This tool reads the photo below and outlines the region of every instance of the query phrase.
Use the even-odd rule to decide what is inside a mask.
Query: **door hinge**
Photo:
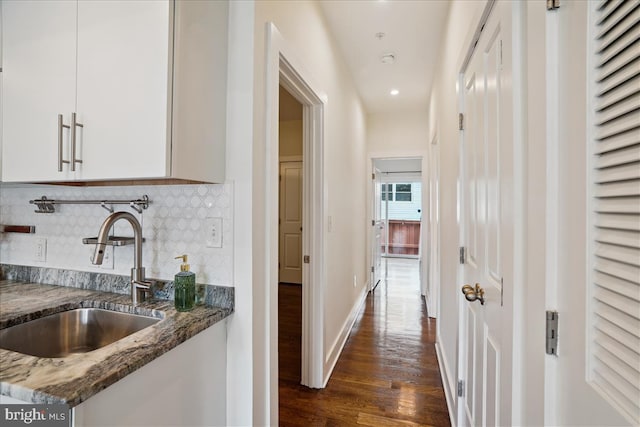
[[[557,355],[558,335],[558,311],[546,311],[546,354],[553,355]]]
[[[372,180],[375,180],[375,173],[372,173]]]
[[[466,248],[462,246],[459,249],[459,263],[461,264],[465,264],[466,258]]]
[[[560,0],[547,0],[546,5],[547,3],[547,10],[555,10],[560,8]]]
[[[374,266],[372,266],[371,269],[371,273],[374,273],[375,271]]]
[[[464,393],[464,384],[463,380],[459,380],[457,384],[457,396],[459,397],[463,397]]]
[[[463,113],[459,113],[459,130],[464,130],[464,117]]]
[[[372,226],[375,226],[375,220],[372,220],[371,223]]]
[[[311,263],[310,262],[310,256],[308,255],[304,255],[303,258],[303,262],[307,264]]]

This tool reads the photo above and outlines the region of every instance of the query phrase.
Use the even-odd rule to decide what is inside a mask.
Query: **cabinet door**
[[[84,125],[79,140],[79,156],[83,161],[75,178],[84,180],[164,177],[170,174],[170,141],[168,137],[171,52],[169,48],[172,37],[170,4],[169,0],[115,1],[78,1],[78,61],[77,104],[78,120]]]
[[[2,2],[3,60],[3,75],[2,180],[7,182],[24,181],[68,180],[68,164],[63,165],[63,172],[58,172],[58,114],[64,114],[64,124],[69,124],[71,112],[75,111],[76,53],[76,1],[4,1]],[[69,159],[69,130],[63,129],[63,158]]]

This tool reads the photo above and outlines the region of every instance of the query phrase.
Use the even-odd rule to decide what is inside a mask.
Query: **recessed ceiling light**
[[[381,40],[387,35],[383,32],[378,32],[374,35],[378,40]]]
[[[395,63],[395,54],[391,53],[386,53],[381,56],[381,62],[385,64],[391,64]]]
[[[394,96],[398,95],[399,94],[399,90],[395,89],[392,89],[390,92],[391,95]]]

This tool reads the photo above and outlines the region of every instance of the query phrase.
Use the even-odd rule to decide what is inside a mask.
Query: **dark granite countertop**
[[[192,312],[180,313],[175,310],[172,301],[162,300],[153,300],[142,303],[134,308],[128,295],[51,285],[21,282],[13,280],[0,280],[0,329],[58,312],[84,307],[93,307],[153,316],[162,318],[159,322],[106,346],[87,353],[80,353],[61,358],[41,358],[0,349],[0,394],[35,403],[66,403],[72,408],[212,325],[228,317],[233,309],[197,305]]]

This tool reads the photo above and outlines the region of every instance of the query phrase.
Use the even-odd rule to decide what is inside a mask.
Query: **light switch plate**
[[[218,217],[212,217],[206,219],[206,236],[207,240],[205,245],[210,248],[221,248],[222,246],[223,231],[222,230],[222,218]]]
[[[34,255],[34,261],[39,262],[46,262],[47,243],[47,239],[45,238],[36,238],[35,242]]]

